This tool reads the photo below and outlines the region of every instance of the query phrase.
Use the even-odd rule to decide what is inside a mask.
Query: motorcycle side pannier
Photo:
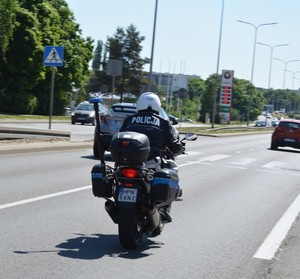
[[[146,161],[149,155],[150,151],[150,145],[148,137],[144,134],[139,133],[135,132],[131,132],[127,131],[128,132],[121,132],[117,133],[113,136],[111,141],[110,148],[112,159],[114,161],[118,164],[128,164],[128,163],[136,165],[141,164]]]
[[[174,170],[164,168],[154,174],[153,179],[151,185],[151,189],[150,193],[152,201],[163,202],[173,202],[176,198],[178,193],[179,187],[179,180],[177,172]]]
[[[99,197],[107,198],[112,197],[112,187],[113,181],[106,176],[106,171],[104,172],[105,174],[103,175],[103,167],[105,171],[105,167],[100,164],[95,164],[97,165],[94,165],[91,172],[92,182],[92,189],[94,196]]]

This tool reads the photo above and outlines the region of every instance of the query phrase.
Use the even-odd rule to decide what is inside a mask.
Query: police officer
[[[138,100],[136,105],[137,109],[137,113],[133,115],[127,117],[124,121],[120,131],[132,131],[142,133],[148,136],[150,143],[151,151],[148,160],[153,159],[157,156],[161,156],[161,151],[167,147],[171,152],[175,156],[180,155],[184,150],[183,146],[178,139],[178,133],[175,127],[172,126],[171,123],[160,116],[159,113],[161,109],[161,103],[159,97],[154,93],[150,92],[146,92],[141,95]]]
[[[184,150],[184,148],[180,142],[178,137],[178,133],[175,127],[172,126],[170,122],[159,115],[161,108],[161,103],[159,97],[155,93],[147,92],[140,96],[137,102],[137,113],[127,117],[124,121],[120,131],[132,131],[145,134],[149,138],[150,146],[150,153],[148,159],[149,160],[153,159],[158,156],[161,156],[164,151],[168,150],[169,154],[172,159],[176,156],[182,154]],[[172,218],[169,214],[170,206],[166,206],[161,215],[167,222],[171,222]]]

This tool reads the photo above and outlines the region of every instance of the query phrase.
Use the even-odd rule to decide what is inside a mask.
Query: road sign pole
[[[54,92],[54,88],[55,74],[55,70],[53,65],[51,68],[52,73],[51,76],[51,86],[50,99],[50,103],[49,120],[49,129],[51,129],[51,121],[53,110],[53,104]]]
[[[59,67],[63,66],[64,48],[65,47],[59,46],[45,46],[44,51],[44,65],[47,66],[51,66],[51,87],[50,98],[49,119],[49,129],[51,129],[51,121],[53,110],[54,87],[55,71],[55,66]]]

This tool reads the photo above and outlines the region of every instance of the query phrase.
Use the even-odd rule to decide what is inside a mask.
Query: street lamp
[[[285,66],[284,65],[284,70],[283,85],[283,89],[285,89],[285,85],[286,73],[287,64],[292,62],[296,62],[300,61],[300,60],[293,60],[285,61],[281,59],[275,58],[273,59],[283,62]]]
[[[288,72],[292,73],[293,77],[292,78],[292,90],[294,90],[294,81],[295,79],[299,79],[300,78],[296,78],[295,75],[298,73],[300,73],[300,71],[293,72],[293,71],[286,70],[286,72]]]
[[[268,88],[269,89],[270,89],[271,83],[271,76],[272,66],[273,54],[273,50],[277,47],[287,46],[290,44],[283,44],[271,46],[271,45],[266,44],[258,42],[256,43],[262,45],[269,47],[271,51],[270,59],[269,72]]]
[[[217,90],[218,80],[219,65],[221,48],[222,34],[223,19],[224,9],[224,1],[226,0],[222,0],[221,18],[219,36],[218,54],[217,63],[216,73],[213,97],[213,104],[212,121],[212,126],[210,127],[214,128],[215,121],[216,107]]]
[[[151,91],[152,81],[153,77],[151,76],[153,75],[152,72],[153,63],[154,51],[155,35],[156,31],[156,24],[157,12],[158,0],[156,0],[155,9],[154,17],[153,34],[152,39],[151,56],[150,67],[149,78],[148,91]]]
[[[255,56],[257,39],[257,31],[260,27],[270,25],[279,24],[276,22],[268,23],[258,24],[260,25],[255,25],[252,23],[244,21],[239,20],[235,20],[241,23],[247,24],[252,26],[255,30],[254,37],[253,57],[252,62],[251,79],[251,85],[253,82],[253,77],[255,60]],[[248,105],[247,122],[247,126],[249,125],[250,111],[252,99],[252,89],[250,92],[250,96]]]

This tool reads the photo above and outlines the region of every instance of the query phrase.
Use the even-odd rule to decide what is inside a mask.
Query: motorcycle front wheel
[[[131,208],[133,209],[120,209],[118,216],[118,223],[119,239],[122,246],[127,249],[133,249],[139,246],[140,243],[142,238],[143,232],[143,224],[141,219],[138,215],[135,208]]]

